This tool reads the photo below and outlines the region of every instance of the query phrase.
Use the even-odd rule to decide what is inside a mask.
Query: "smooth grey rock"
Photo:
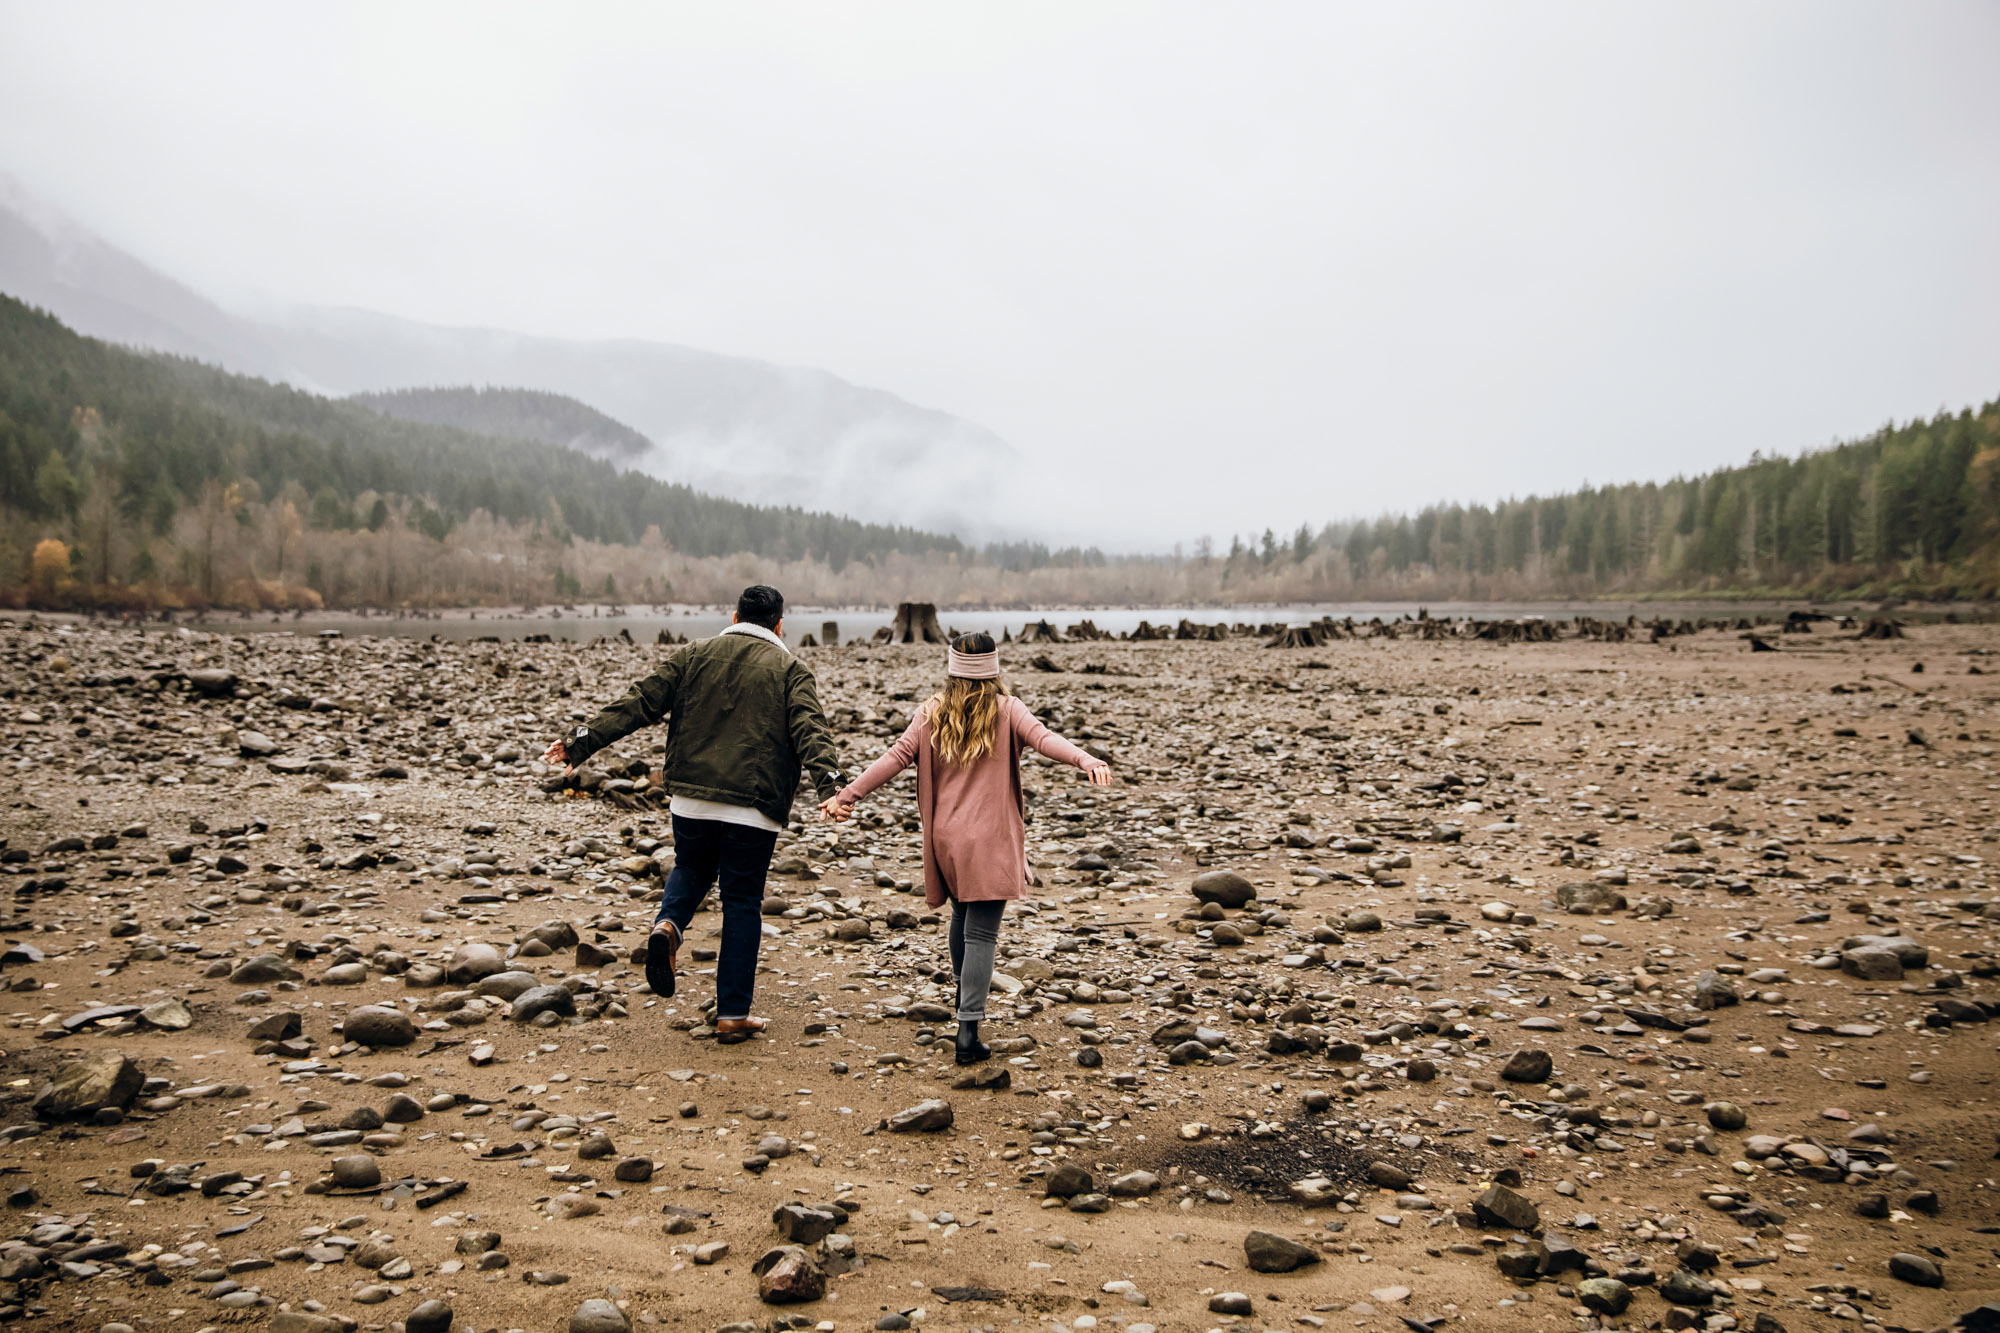
[[[482,997],[497,998],[511,1003],[541,983],[531,972],[514,969],[495,973],[481,979],[473,988],[475,994]]]
[[[404,1318],[405,1333],[449,1333],[455,1316],[452,1307],[444,1300],[432,1299],[421,1303]]]
[[[239,985],[261,985],[284,980],[302,980],[304,975],[276,954],[260,954],[250,958],[237,965],[229,974],[229,982]]]
[[[1864,935],[1849,937],[1843,940],[1841,947],[1844,951],[1868,948],[1887,948],[1896,954],[1901,965],[1906,969],[1919,970],[1928,967],[1928,948],[1912,938],[1898,934],[1894,935]]]
[[[1226,908],[1239,909],[1258,896],[1256,888],[1248,879],[1237,873],[1225,870],[1212,870],[1196,877],[1190,886],[1193,896],[1200,902],[1214,902]]]
[[[267,1327],[268,1333],[344,1333],[345,1326],[339,1319],[316,1313],[300,1311],[280,1311],[273,1314]]]
[[[1890,1275],[1906,1283],[1929,1288],[1942,1288],[1945,1284],[1941,1267],[1930,1257],[1912,1253],[1900,1252],[1891,1255],[1888,1261]]]
[[[499,949],[490,944],[482,942],[465,942],[457,946],[452,952],[447,969],[447,980],[454,985],[469,985],[505,970],[507,965]]]
[[[552,1013],[565,1017],[572,1016],[576,1013],[575,996],[565,987],[557,985],[538,985],[524,992],[514,1000],[509,1013],[510,1020],[517,1022],[529,1022],[544,1013]]]
[[[334,1184],[342,1188],[362,1189],[375,1187],[381,1183],[382,1176],[379,1162],[374,1157],[364,1154],[357,1154],[333,1158],[328,1165]]]
[[[1733,1103],[1725,1101],[1707,1103],[1703,1109],[1710,1124],[1715,1129],[1734,1132],[1742,1130],[1747,1123],[1747,1115],[1742,1108]]]
[[[371,1047],[398,1047],[411,1044],[417,1037],[417,1026],[408,1015],[393,1007],[369,1005],[350,1010],[343,1023],[343,1034],[347,1040]]]
[[[569,1333],[631,1333],[631,1322],[625,1313],[609,1300],[595,1298],[582,1302],[571,1315],[568,1325]]]

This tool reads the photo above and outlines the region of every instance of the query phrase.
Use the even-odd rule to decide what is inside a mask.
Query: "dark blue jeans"
[[[656,922],[669,919],[684,933],[710,888],[719,884],[723,924],[716,977],[717,1019],[750,1018],[761,933],[761,910],[766,879],[776,843],[776,833],[721,821],[672,818],[676,862],[666,881]]]

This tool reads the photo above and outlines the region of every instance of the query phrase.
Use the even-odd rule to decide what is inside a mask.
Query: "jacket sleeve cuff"
[[[604,747],[588,726],[580,726],[564,737],[564,753],[569,767],[578,767]]]

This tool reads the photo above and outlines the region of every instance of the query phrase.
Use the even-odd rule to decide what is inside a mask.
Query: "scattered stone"
[[[1256,887],[1246,878],[1232,871],[1216,870],[1197,876],[1190,887],[1196,900],[1205,903],[1215,903],[1228,909],[1240,909],[1257,897]]]
[[[1907,1252],[1899,1252],[1891,1255],[1888,1261],[1888,1269],[1891,1276],[1901,1281],[1923,1287],[1940,1288],[1945,1285],[1944,1274],[1936,1261],[1926,1256]]]
[[[1282,1273],[1320,1262],[1320,1254],[1312,1248],[1273,1233],[1254,1229],[1243,1239],[1247,1266],[1256,1271],[1270,1273]]]
[[[914,1132],[935,1132],[950,1128],[955,1117],[950,1102],[942,1099],[929,1099],[895,1114],[887,1119],[886,1126],[891,1132],[901,1133]]]
[[[149,1004],[138,1011],[137,1018],[148,1026],[165,1031],[182,1031],[192,1026],[194,1017],[187,1005],[179,998],[168,998]]]
[[[1593,1312],[1614,1316],[1623,1314],[1632,1301],[1632,1291],[1622,1280],[1606,1277],[1584,1279],[1577,1284],[1577,1295],[1580,1302]]]
[[[631,1323],[625,1312],[610,1300],[596,1298],[583,1301],[571,1315],[568,1324],[568,1333],[631,1333]]]
[[[332,1158],[328,1166],[334,1186],[345,1189],[368,1189],[380,1185],[382,1178],[380,1163],[376,1158],[363,1154]]]
[[[758,1290],[760,1299],[769,1304],[805,1303],[820,1300],[826,1294],[826,1274],[807,1250],[796,1244],[773,1247],[755,1262],[751,1270],[759,1279]]]
[[[1072,1163],[1063,1163],[1052,1169],[1045,1179],[1045,1193],[1047,1197],[1065,1199],[1090,1192],[1094,1189],[1093,1178],[1089,1172]]]
[[[342,1034],[349,1041],[368,1047],[399,1047],[411,1044],[417,1037],[417,1027],[408,1015],[395,1008],[373,1005],[356,1008],[348,1013],[342,1024]]]
[[[406,1315],[404,1321],[405,1333],[450,1333],[453,1323],[454,1313],[450,1304],[440,1299],[429,1299],[421,1303]]]
[[[1717,1290],[1690,1269],[1685,1267],[1676,1270],[1660,1287],[1661,1296],[1672,1304],[1682,1306],[1706,1306],[1714,1300]]]
[[[1553,1059],[1547,1051],[1537,1048],[1523,1048],[1513,1052],[1502,1067],[1501,1077],[1510,1082],[1531,1083],[1547,1082],[1553,1071]]]
[[[1483,1224],[1508,1227],[1525,1232],[1533,1232],[1541,1228],[1539,1209],[1528,1199],[1506,1186],[1496,1183],[1489,1186],[1473,1200],[1473,1210]]]
[[[556,985],[537,985],[521,993],[513,1002],[508,1017],[516,1023],[528,1023],[546,1013],[564,1017],[573,1016],[576,1012],[575,997],[567,987]]]
[[[1747,1123],[1747,1115],[1740,1107],[1733,1103],[1725,1101],[1707,1103],[1703,1109],[1709,1124],[1716,1129],[1727,1131],[1738,1131],[1743,1129]]]

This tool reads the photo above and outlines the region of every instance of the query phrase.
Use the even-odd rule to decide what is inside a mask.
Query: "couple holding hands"
[[[677,957],[687,926],[711,887],[718,887],[724,920],[716,976],[715,1028],[720,1042],[746,1041],[768,1025],[751,1014],[766,875],[802,774],[813,781],[823,818],[843,822],[866,796],[915,764],[927,906],[951,905],[948,952],[958,986],[956,1060],[962,1066],[987,1059],[991,1049],[979,1041],[1005,902],[1022,896],[1028,878],[1020,767],[1024,747],[1085,771],[1093,785],[1109,786],[1111,767],[1052,732],[1004,688],[995,643],[987,634],[964,635],[949,646],[943,687],[921,705],[901,738],[860,776],[844,785],[811,672],[790,653],[782,638],[783,596],[760,584],[742,592],[733,623],[719,635],[683,648],[590,722],[550,746],[543,759],[571,771],[600,749],[644,726],[669,723],[664,767],[676,854],[647,947],[647,980],[656,995],[675,994]]]

